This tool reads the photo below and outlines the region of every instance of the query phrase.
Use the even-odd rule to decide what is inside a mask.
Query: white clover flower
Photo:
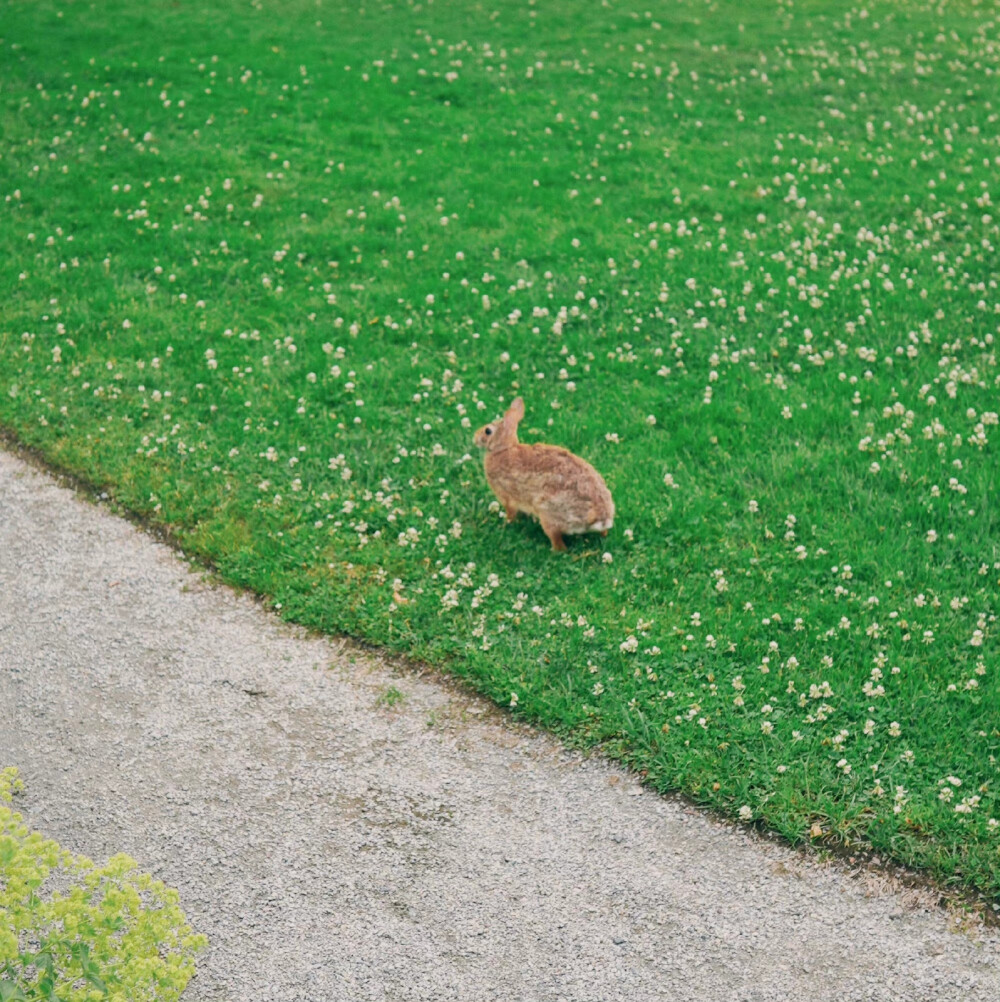
[[[753,815],[752,809],[747,805],[742,805],[739,810],[739,818],[744,821],[747,821],[751,819]]]
[[[907,803],[906,787],[896,787],[896,796],[892,799],[896,802],[893,806],[893,814],[903,814],[903,805]]]

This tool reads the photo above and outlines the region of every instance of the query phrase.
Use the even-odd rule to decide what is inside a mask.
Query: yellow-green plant
[[[13,793],[23,787],[14,768],[0,770],[0,1002],[105,1002],[148,1002],[178,999],[195,970],[194,957],[208,940],[193,933],[178,903],[178,892],[138,870],[135,861],[121,853],[102,866],[61,848],[56,842],[30,830],[21,814],[11,808]]]

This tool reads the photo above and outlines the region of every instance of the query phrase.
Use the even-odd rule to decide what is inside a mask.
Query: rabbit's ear
[[[504,416],[503,420],[505,425],[515,429],[523,418],[525,413],[524,401],[519,395],[511,404]]]

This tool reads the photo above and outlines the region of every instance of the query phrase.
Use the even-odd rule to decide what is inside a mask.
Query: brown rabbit
[[[602,477],[590,464],[563,448],[544,444],[528,445],[518,443],[517,428],[525,413],[523,398],[517,397],[501,419],[479,429],[474,436],[475,445],[485,450],[484,464],[487,481],[505,510],[508,523],[521,511],[537,518],[556,551],[566,551],[563,535],[597,531],[606,536],[613,523],[615,509],[611,495]]]

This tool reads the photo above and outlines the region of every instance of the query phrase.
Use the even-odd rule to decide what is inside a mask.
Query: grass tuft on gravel
[[[634,765],[651,782],[802,841],[868,847],[956,886],[1000,900],[997,427],[1000,408],[997,179],[1000,168],[998,11],[971,3],[745,4],[408,3],[88,4],[4,1],[0,7],[0,252],[0,425],[167,529],[231,581],[269,596],[284,617],[325,630],[352,634],[446,666],[516,713]],[[611,536],[578,538],[559,556],[529,520],[504,528],[470,437],[520,393],[528,406],[521,439],[567,445],[603,472],[619,510]]]

